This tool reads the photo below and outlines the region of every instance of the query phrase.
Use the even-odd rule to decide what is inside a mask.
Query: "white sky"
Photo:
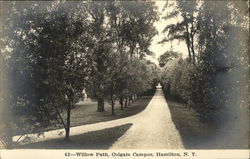
[[[155,54],[154,58],[153,56],[148,56],[145,58],[149,59],[157,64],[158,64],[158,60],[159,56],[168,50],[170,50],[171,44],[172,43],[173,49],[175,51],[179,52],[183,54],[183,56],[187,56],[188,54],[187,50],[186,45],[183,41],[178,42],[180,41],[175,40],[172,42],[166,42],[168,43],[162,44],[156,44],[160,41],[167,35],[161,32],[165,27],[167,25],[172,23],[176,23],[178,20],[178,18],[175,18],[167,20],[162,19],[163,16],[168,12],[172,10],[172,8],[166,9],[163,12],[162,10],[166,2],[167,1],[155,1],[159,11],[161,13],[160,18],[160,20],[154,24],[159,33],[154,38],[151,45],[150,50]]]

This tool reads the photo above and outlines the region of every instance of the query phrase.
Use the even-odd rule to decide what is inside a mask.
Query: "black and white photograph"
[[[70,158],[76,156],[65,150],[79,150],[83,158],[87,159],[89,154],[82,151],[87,150],[101,151],[104,153],[94,153],[96,158],[108,157],[118,159],[143,157],[148,158],[184,157],[188,153],[177,153],[170,151],[199,150],[247,150],[249,156],[250,133],[249,128],[249,86],[250,82],[249,69],[249,22],[250,0],[168,0],[164,1],[148,0],[136,0],[124,1],[120,0],[98,1],[91,0],[81,1],[55,1],[0,1],[0,139],[0,159],[7,159],[3,152],[10,150],[62,150],[62,156]],[[134,150],[133,153],[123,153],[116,150]],[[156,152],[144,153],[140,150],[159,150]],[[196,154],[190,152],[189,157]]]

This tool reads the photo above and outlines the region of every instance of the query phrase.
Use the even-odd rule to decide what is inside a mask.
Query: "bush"
[[[195,66],[186,59],[180,58],[168,64],[163,68],[163,72],[161,78],[161,82],[165,95],[173,97],[176,100],[185,104],[187,107],[195,109],[200,115],[206,117],[206,115],[210,113],[210,111],[215,109],[218,107],[211,101],[213,101],[211,97],[211,93],[218,91],[215,86],[213,88],[212,81],[214,72],[213,71],[213,67],[204,67],[208,65],[197,65]]]

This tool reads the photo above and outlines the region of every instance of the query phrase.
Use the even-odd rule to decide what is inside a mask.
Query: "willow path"
[[[113,143],[110,149],[157,149],[161,148],[168,149],[179,149],[184,148],[180,135],[174,124],[172,120],[170,111],[167,103],[164,96],[162,89],[159,84],[153,97],[145,109],[141,112],[135,115],[124,118],[119,119],[105,122],[101,122],[93,124],[89,124],[80,126],[72,127],[70,131],[71,136],[73,136],[96,131],[114,127],[123,125],[128,124],[132,124],[132,126],[119,138]],[[44,132],[43,137],[37,137],[36,138],[37,134],[26,134],[31,138],[32,138],[31,142],[38,142],[45,141],[53,139],[59,139],[64,137],[64,129],[55,130]],[[21,137],[16,135],[12,140],[16,141]]]

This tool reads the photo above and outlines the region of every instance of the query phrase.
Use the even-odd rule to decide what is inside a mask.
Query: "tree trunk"
[[[126,109],[128,106],[128,99],[126,95],[125,106]]]
[[[135,93],[134,98],[135,102],[137,99],[137,95]]]
[[[188,100],[187,105],[189,112],[191,109],[191,104],[190,100]]]
[[[195,57],[194,43],[194,36],[195,34],[193,21],[193,17],[192,16],[191,30],[190,36],[191,40],[191,49],[192,53],[193,65],[195,65],[195,60],[196,62]]]
[[[134,53],[134,47],[135,49],[134,43],[132,44],[130,44],[130,57],[132,60]]]
[[[104,99],[102,98],[98,98],[98,106],[97,111],[100,112],[104,112]]]
[[[194,44],[193,37],[192,35],[191,37],[191,45],[192,57],[192,61],[193,65],[195,65],[196,59],[195,58],[195,53],[194,46],[193,42]]]
[[[186,101],[185,103],[185,107],[187,110],[188,106],[188,103]]]
[[[133,99],[132,95],[128,97],[130,98],[128,99],[130,99],[132,103],[134,102]]]
[[[188,25],[186,25],[186,36],[187,34],[186,39],[186,44],[187,44],[189,59],[188,57],[189,60],[187,61],[191,62],[192,58],[190,47],[190,41],[189,32]]]
[[[67,108],[67,119],[65,131],[66,131],[65,140],[69,140],[70,128],[70,123],[71,109],[72,102],[71,101]]]
[[[143,96],[140,94],[138,94],[137,97],[139,99]]]
[[[132,104],[131,103],[130,96],[126,97],[129,99],[127,99],[128,101],[128,105]]]
[[[114,115],[115,114],[114,109],[114,103],[113,99],[111,103],[112,109],[112,115]]]
[[[120,97],[120,100],[121,110],[123,110],[123,97]]]

